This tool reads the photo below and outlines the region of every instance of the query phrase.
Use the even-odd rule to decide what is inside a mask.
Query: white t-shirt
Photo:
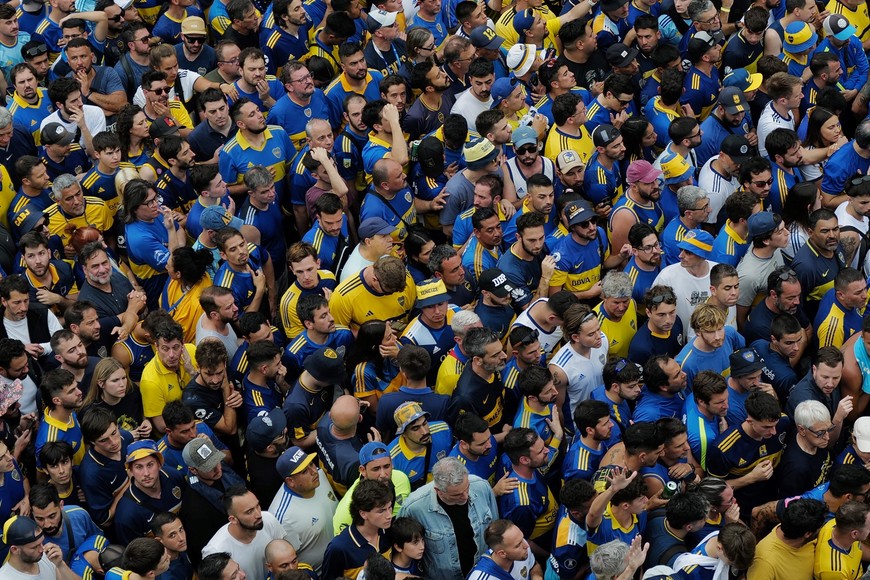
[[[13,321],[4,317],[3,322],[8,338],[16,339],[22,342],[26,345],[32,342],[30,338],[27,320],[26,316],[22,321]],[[56,316],[49,310],[47,313],[47,323],[50,336],[62,328]],[[40,344],[46,354],[52,352],[50,341]]]
[[[9,562],[0,567],[0,580],[56,580],[56,566],[50,561],[45,553],[38,563],[39,572],[35,575],[28,574],[20,572],[11,566]]]
[[[567,391],[572,417],[576,407],[583,401],[589,399],[593,390],[602,384],[603,378],[602,374],[609,350],[609,340],[603,332],[601,332],[601,347],[591,349],[589,358],[580,354],[569,344],[563,345],[549,363],[563,370],[568,379]]]
[[[766,137],[774,130],[778,128],[783,128],[795,130],[795,123],[793,115],[789,112],[789,118],[782,117],[773,107],[773,101],[770,101],[765,107],[760,117],[757,130],[759,154],[763,157],[767,157],[765,142]]]
[[[194,85],[196,81],[201,75],[193,71],[183,69],[178,70],[178,80],[181,84],[185,96],[189,99],[194,95]],[[144,92],[141,86],[137,90],[133,99],[133,103],[144,108],[145,104]],[[181,100],[181,97],[176,95],[175,88],[170,86],[169,99]]]
[[[359,250],[359,244],[353,250],[342,268],[339,279],[339,283],[343,282],[347,279],[359,274],[360,271],[374,263],[363,257]]]
[[[705,223],[713,224],[717,223],[719,214],[723,207],[725,202],[730,195],[739,188],[739,182],[737,177],[732,177],[730,180],[716,171],[711,164],[720,157],[717,154],[707,161],[701,170],[699,175],[698,186],[706,192],[710,203],[710,213],[707,218]]]
[[[470,88],[457,95],[455,102],[451,110],[451,114],[458,114],[464,117],[468,124],[469,131],[474,131],[476,118],[482,112],[490,109],[493,102],[492,96],[485,102],[481,102],[478,98],[471,94]]]
[[[203,322],[207,314],[202,314],[197,323],[195,341],[198,346],[202,340],[208,337],[217,337],[225,346],[228,353],[229,360],[232,360],[238,348],[238,341],[237,336],[231,325],[227,325],[228,334],[224,335],[212,330],[207,330],[203,328]]]
[[[106,130],[106,119],[105,114],[101,108],[91,105],[84,105],[83,107],[85,118],[85,123],[92,137]],[[75,123],[64,121],[60,116],[60,111],[55,111],[43,119],[40,125],[40,131],[48,124],[53,122],[61,124],[66,130],[75,135],[81,132]],[[84,150],[85,147],[85,141],[83,136],[80,136],[79,143]]]
[[[531,317],[529,313],[537,304],[548,301],[548,298],[539,298],[531,303],[515,320],[511,327],[521,326],[537,330],[542,351],[548,358],[562,338],[563,334],[561,326],[556,326],[552,332],[548,333],[543,330]]]
[[[684,330],[683,334],[684,342],[687,336],[687,330],[690,326],[690,320],[696,306],[707,301],[710,294],[710,277],[709,272],[717,263],[707,260],[708,269],[706,275],[701,277],[695,277],[679,264],[672,264],[661,271],[654,281],[652,285],[665,285],[671,287],[677,297],[676,312],[683,324]]]
[[[253,541],[247,544],[240,542],[231,536],[228,530],[229,524],[225,525],[217,531],[202,551],[203,557],[214,553],[223,552],[229,553],[245,572],[250,580],[266,580],[265,557],[265,549],[269,542],[276,539],[286,539],[292,543],[291,539],[287,537],[286,532],[273,514],[263,511],[262,515],[263,521],[263,529],[258,531]]]

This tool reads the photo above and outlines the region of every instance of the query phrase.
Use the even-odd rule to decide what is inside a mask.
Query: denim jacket
[[[438,503],[434,483],[430,482],[409,495],[403,504],[400,515],[410,517],[418,521],[424,527],[426,549],[423,561],[426,579],[434,580],[463,580],[464,576],[460,568],[459,555],[455,534],[450,518]],[[469,475],[470,484],[469,493],[469,516],[475,535],[477,548],[476,561],[484,554],[487,548],[484,538],[485,529],[495,519],[499,517],[495,496],[491,487],[487,481],[473,475]]]

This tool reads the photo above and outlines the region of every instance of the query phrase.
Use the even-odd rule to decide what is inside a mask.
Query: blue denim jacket
[[[450,519],[437,500],[434,484],[430,482],[409,495],[403,504],[400,515],[414,518],[424,527],[426,549],[423,560],[425,578],[433,580],[463,580],[464,576],[461,570],[455,533]],[[470,484],[469,493],[469,517],[475,534],[477,548],[476,561],[484,554],[487,548],[484,539],[484,531],[491,522],[499,517],[495,496],[491,487],[487,481],[473,475],[469,475]]]

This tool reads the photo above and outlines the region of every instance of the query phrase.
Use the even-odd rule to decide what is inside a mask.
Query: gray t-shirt
[[[441,225],[452,225],[461,213],[473,205],[474,189],[474,184],[469,181],[463,171],[459,171],[450,179],[444,187],[443,191],[449,193],[445,207],[440,211],[439,220]],[[498,168],[493,174],[504,179],[502,169]]]
[[[38,563],[39,572],[35,575],[28,574],[20,572],[11,566],[9,562],[0,567],[0,580],[56,580],[56,567],[48,558],[45,553]]]
[[[231,325],[227,325],[228,335],[223,335],[215,331],[204,329],[203,322],[207,314],[203,313],[200,317],[197,323],[195,341],[198,346],[202,340],[208,337],[214,337],[219,339],[226,347],[229,359],[231,361],[238,348],[238,338]]]
[[[776,249],[771,258],[763,259],[756,256],[751,247],[741,260],[737,268],[739,279],[739,293],[737,305],[750,308],[754,303],[757,296],[766,294],[768,276],[777,268],[784,265],[781,249]]]

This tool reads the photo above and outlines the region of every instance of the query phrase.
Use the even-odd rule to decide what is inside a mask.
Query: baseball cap
[[[241,230],[243,223],[241,219],[232,215],[221,205],[216,205],[205,208],[200,215],[200,226],[205,230],[217,230],[226,227],[231,227],[237,230]]]
[[[417,402],[409,401],[400,405],[394,412],[394,420],[397,426],[397,435],[402,435],[406,427],[421,417],[430,417],[429,413],[423,410],[421,405]]]
[[[39,540],[43,537],[42,529],[37,525],[35,521],[27,517],[21,516],[13,516],[7,520],[3,526],[3,543],[9,546],[20,546],[29,544]]]
[[[504,298],[512,294],[514,290],[513,286],[508,280],[505,274],[500,269],[492,268],[482,272],[478,280],[478,285],[481,290],[485,290],[500,298]]]
[[[514,130],[512,134],[512,142],[515,150],[516,149],[529,144],[537,145],[538,139],[537,132],[529,126],[525,125],[521,125]]]
[[[504,43],[504,39],[496,34],[496,33],[493,29],[486,25],[481,25],[472,30],[470,37],[470,41],[475,48],[481,48],[491,50],[496,50]]]
[[[207,36],[207,31],[203,19],[196,16],[189,16],[184,18],[181,25],[181,33],[186,36]]]
[[[628,184],[641,183],[652,183],[660,178],[663,174],[662,170],[657,169],[648,161],[642,159],[633,161],[627,169],[626,178]]]
[[[593,130],[592,135],[593,142],[596,147],[605,147],[620,137],[621,134],[619,130],[613,126],[608,124],[603,124],[598,126]]]
[[[8,410],[17,402],[20,400],[23,393],[23,386],[20,380],[17,380],[12,383],[4,385],[0,391],[0,416],[5,415]]]
[[[435,305],[444,302],[448,301],[449,297],[443,280],[435,278],[430,278],[419,283],[416,287],[417,298],[416,303],[416,308],[422,308]]]
[[[534,9],[528,8],[524,10],[517,11],[512,21],[513,27],[520,37],[520,39],[524,39],[525,32],[533,26],[535,14]]]
[[[158,450],[156,442],[149,440],[141,440],[133,443],[128,446],[125,461],[125,465],[128,466],[135,461],[152,456],[156,457],[161,465],[163,464],[163,457],[159,450]]]
[[[195,437],[184,446],[182,453],[182,457],[185,463],[189,468],[193,468],[203,472],[210,472],[216,468],[222,461],[223,455],[208,438]]]
[[[762,211],[751,215],[747,221],[748,231],[748,239],[753,239],[756,237],[768,235],[777,229],[778,225],[775,220],[774,215],[770,212]]]
[[[723,106],[725,110],[728,114],[736,114],[748,111],[749,107],[742,90],[734,86],[730,86],[722,89],[717,100],[717,104]]]
[[[359,453],[359,461],[360,465],[365,465],[370,462],[390,456],[387,446],[382,442],[376,441],[372,441],[365,444],[361,449]]]
[[[417,148],[417,160],[425,176],[435,179],[440,176],[444,171],[445,160],[444,153],[444,144],[437,138],[433,136],[428,136],[421,140]]]
[[[712,35],[705,31],[699,31],[691,38],[688,44],[688,58],[694,63],[709,50],[717,45],[716,39]]]
[[[602,0],[601,5],[601,10],[605,12],[609,12],[617,10],[624,5],[628,3],[628,0]]]
[[[709,259],[711,256],[714,240],[713,236],[709,233],[700,229],[694,229],[687,232],[681,241],[677,243],[678,248],[688,251],[705,259]]]
[[[397,19],[397,12],[390,12],[377,8],[376,9],[370,10],[366,19],[366,22],[369,32],[373,32],[381,28],[393,26]]]
[[[823,26],[826,36],[832,36],[838,40],[845,41],[855,34],[857,30],[855,26],[850,23],[846,17],[841,14],[831,14],[823,21]]]
[[[556,160],[556,165],[560,172],[564,173],[578,167],[585,167],[585,164],[577,153],[572,150],[565,150],[558,154]]]
[[[40,131],[40,139],[43,145],[68,145],[74,140],[74,134],[69,131],[62,125],[59,123],[53,122],[48,124]]]
[[[749,161],[754,156],[754,149],[750,144],[747,138],[743,135],[731,134],[724,139],[721,145],[721,152],[729,156],[736,164],[743,164]]]
[[[801,21],[791,23],[787,26],[784,32],[784,50],[793,53],[801,53],[815,46],[818,36],[812,27],[808,24]]]
[[[736,377],[746,376],[764,368],[765,362],[753,347],[746,347],[741,349],[736,350],[729,355],[729,360],[731,371],[731,376]]]
[[[569,203],[564,209],[564,213],[569,227],[588,221],[596,217],[594,210],[588,202],[584,200],[580,200]]]
[[[506,77],[502,77],[496,80],[491,87],[491,96],[493,101],[490,107],[492,109],[496,109],[501,102],[512,94],[518,85],[519,81],[514,74],[510,74]]]
[[[372,217],[364,220],[360,225],[358,231],[360,239],[363,240],[378,235],[391,235],[395,229],[392,225],[388,224],[385,220],[379,217]]]
[[[333,349],[328,347],[324,347],[317,350],[306,358],[303,364],[304,370],[311,374],[315,380],[326,383],[339,384],[344,382],[345,374],[344,357]]]
[[[490,164],[498,155],[498,151],[488,139],[482,138],[477,138],[470,141],[463,146],[463,156],[466,162],[466,166],[472,170],[478,170],[483,168]]]
[[[518,76],[523,76],[530,70],[537,56],[537,50],[535,45],[519,43],[511,47],[506,58],[506,63],[509,69]]]
[[[606,60],[611,66],[618,67],[623,67],[627,66],[636,58],[639,53],[638,48],[630,48],[624,44],[620,43],[615,43],[607,48],[606,53]]]
[[[179,129],[178,125],[175,120],[169,117],[162,117],[152,121],[149,131],[149,135],[153,138],[158,138],[170,135],[174,135],[178,133]]]
[[[661,165],[666,184],[673,184],[682,182],[691,177],[693,172],[693,168],[685,158],[676,153],[672,153],[662,158]]]
[[[746,69],[738,69],[725,76],[723,83],[723,87],[735,87],[744,92],[750,92],[758,89],[763,81],[763,76],[759,73],[750,74]]]
[[[853,432],[857,449],[862,453],[866,453],[870,452],[870,417],[860,417],[855,422],[853,428]]]
[[[265,449],[277,438],[283,433],[287,426],[285,415],[281,409],[277,408],[267,412],[263,411],[251,420],[248,425],[246,431],[246,438],[251,448],[255,451],[261,451]]]
[[[279,475],[283,478],[298,474],[305,470],[316,457],[314,453],[308,453],[296,446],[291,446],[279,457],[276,463],[276,468]]]

